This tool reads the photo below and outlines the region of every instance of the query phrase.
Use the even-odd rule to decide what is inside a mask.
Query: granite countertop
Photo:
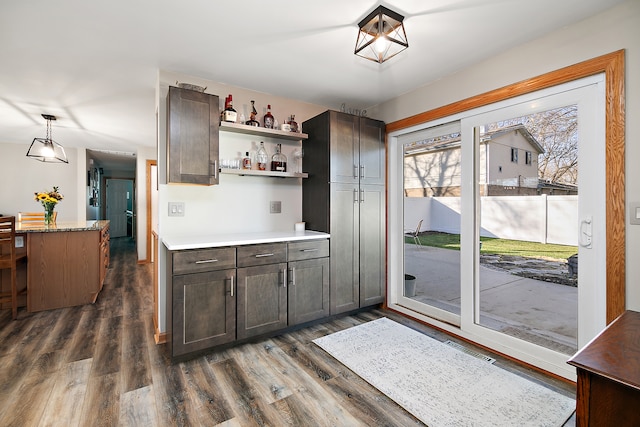
[[[195,236],[162,236],[161,239],[164,245],[170,250],[200,249],[205,248],[245,245],[254,244],[271,243],[321,239],[327,239],[331,234],[314,231],[306,230],[297,232],[296,231],[282,232],[275,231],[269,232],[243,233],[222,234]]]
[[[58,221],[51,225],[46,225],[43,223],[21,223],[16,220],[16,232],[57,232],[80,231],[85,231],[100,230],[109,224],[109,220],[93,220],[91,221]]]

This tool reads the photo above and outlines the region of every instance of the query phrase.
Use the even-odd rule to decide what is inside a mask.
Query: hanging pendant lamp
[[[63,147],[52,139],[51,134],[51,121],[57,119],[54,115],[42,114],[42,116],[47,122],[46,138],[34,138],[34,139],[26,155],[37,160],[44,162],[48,162],[69,163]]]
[[[408,43],[403,23],[405,17],[383,6],[379,6],[363,19],[359,24],[359,31],[355,49],[355,54],[375,62],[381,63],[391,58],[407,48]]]

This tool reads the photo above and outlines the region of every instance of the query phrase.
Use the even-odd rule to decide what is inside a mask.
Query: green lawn
[[[485,237],[481,237],[482,247],[481,254],[494,254],[511,255],[536,258],[549,258],[563,260],[577,253],[579,249],[575,246],[548,244]],[[456,234],[452,234],[437,232],[427,232],[419,236],[422,245],[455,250],[460,250],[460,236]],[[406,238],[406,243],[413,243],[413,238]]]

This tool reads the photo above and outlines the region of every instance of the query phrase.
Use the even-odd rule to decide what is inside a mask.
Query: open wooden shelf
[[[308,139],[308,134],[291,132],[247,125],[228,122],[220,122],[220,130],[222,131],[246,134],[251,135],[270,137],[289,140],[301,140]]]

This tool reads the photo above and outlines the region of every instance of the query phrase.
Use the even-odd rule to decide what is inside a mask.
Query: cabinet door
[[[173,276],[173,288],[172,353],[173,357],[234,341],[236,337],[235,331],[236,302],[233,284],[235,269]]]
[[[281,263],[243,268],[237,268],[238,280],[237,323],[237,331],[238,339],[247,338],[287,327],[287,291],[286,287],[287,263]]]
[[[329,316],[329,258],[318,258],[307,260],[297,261],[289,263],[288,286],[288,313],[289,325],[294,325],[318,319]]]
[[[374,185],[360,185],[360,193],[359,214],[360,218],[359,239],[359,257],[360,307],[382,303],[385,295],[385,257],[385,191],[384,186]]]
[[[357,185],[332,183],[330,192],[331,204],[330,275],[330,309],[332,315],[359,308],[359,268],[358,247],[359,221],[358,214],[359,194]]]
[[[167,166],[167,180],[171,183],[185,183],[211,185],[218,183],[219,117],[219,102],[217,96],[170,86],[168,96]]]
[[[360,118],[359,135],[359,166],[360,184],[372,184],[385,185],[385,135],[385,124],[380,121],[362,117]]]
[[[329,116],[330,118],[330,128],[329,132],[330,144],[330,182],[353,183],[357,183],[359,176],[359,119],[357,116],[331,111]]]

